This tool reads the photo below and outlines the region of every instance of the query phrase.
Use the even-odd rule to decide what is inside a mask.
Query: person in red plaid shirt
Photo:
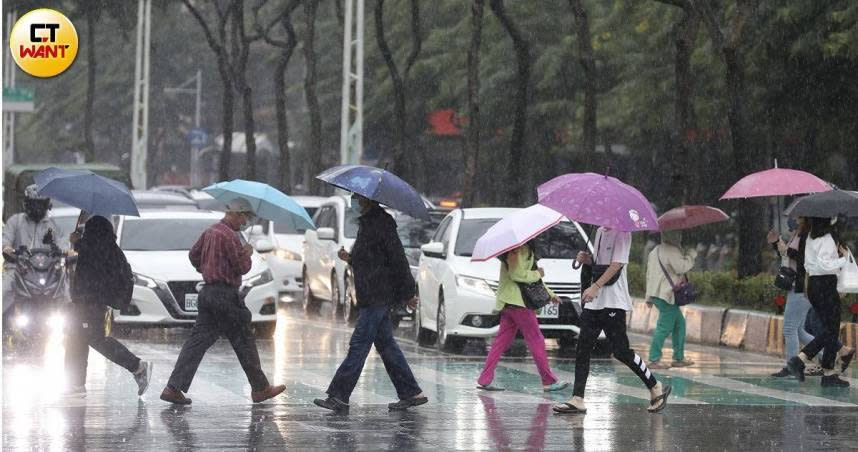
[[[222,334],[228,338],[248,379],[252,389],[251,398],[255,404],[276,396],[286,390],[284,385],[271,386],[261,368],[258,351],[251,328],[251,314],[239,292],[242,278],[251,268],[252,246],[242,245],[237,233],[254,217],[250,205],[245,199],[238,199],[227,204],[227,212],[223,220],[207,229],[190,250],[189,257],[192,264],[203,276],[205,284],[199,294],[198,314],[191,335],[183,346],[167,385],[160,396],[162,400],[175,404],[187,405],[192,401],[182,394],[188,391],[197,369],[206,351]]]

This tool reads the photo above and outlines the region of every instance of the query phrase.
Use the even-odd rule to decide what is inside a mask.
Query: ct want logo
[[[16,23],[12,29],[9,41],[13,57],[18,66],[25,72],[33,76],[43,78],[52,77],[60,74],[70,67],[76,57],[78,49],[78,35],[73,25],[67,17],[60,12],[50,9],[36,9],[22,16]]]

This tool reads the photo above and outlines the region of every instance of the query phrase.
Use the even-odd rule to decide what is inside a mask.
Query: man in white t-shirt
[[[651,397],[649,412],[657,412],[664,409],[672,387],[659,383],[641,358],[630,348],[626,328],[626,312],[632,309],[625,267],[628,263],[632,239],[631,233],[600,227],[596,234],[595,266],[589,253],[581,252],[578,256],[578,263],[592,266],[592,270],[607,267],[600,276],[594,271],[592,284],[583,291],[581,298],[584,307],[581,317],[575,365],[575,379],[573,397],[567,402],[554,406],[554,411],[560,413],[585,413],[584,393],[589,372],[590,356],[603,329],[611,345],[614,357],[628,366],[637,375],[650,391]],[[618,278],[612,282],[613,277],[618,274]]]

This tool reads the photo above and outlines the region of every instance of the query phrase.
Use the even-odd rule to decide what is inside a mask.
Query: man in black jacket
[[[389,315],[390,307],[404,301],[413,309],[417,304],[416,287],[404,250],[396,230],[396,224],[390,215],[375,202],[356,194],[352,196],[351,208],[360,213],[358,234],[350,254],[341,248],[339,257],[351,265],[354,276],[358,314],[358,320],[350,340],[347,357],[339,367],[327,390],[328,398],[314,400],[315,405],[338,412],[348,411],[350,396],[359,378],[370,349],[374,344],[395,387],[400,400],[389,404],[389,410],[402,410],[425,403],[429,400],[423,395],[394,337],[392,325]]]

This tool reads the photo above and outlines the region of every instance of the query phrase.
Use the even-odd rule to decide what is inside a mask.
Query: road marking
[[[548,398],[509,390],[505,391],[485,391],[477,389],[476,378],[472,379],[453,375],[433,369],[417,365],[411,364],[412,372],[418,380],[425,380],[433,382],[436,384],[455,388],[474,395],[486,396],[507,403],[526,403],[528,404],[554,402]],[[457,400],[453,403],[461,403],[461,400]]]

